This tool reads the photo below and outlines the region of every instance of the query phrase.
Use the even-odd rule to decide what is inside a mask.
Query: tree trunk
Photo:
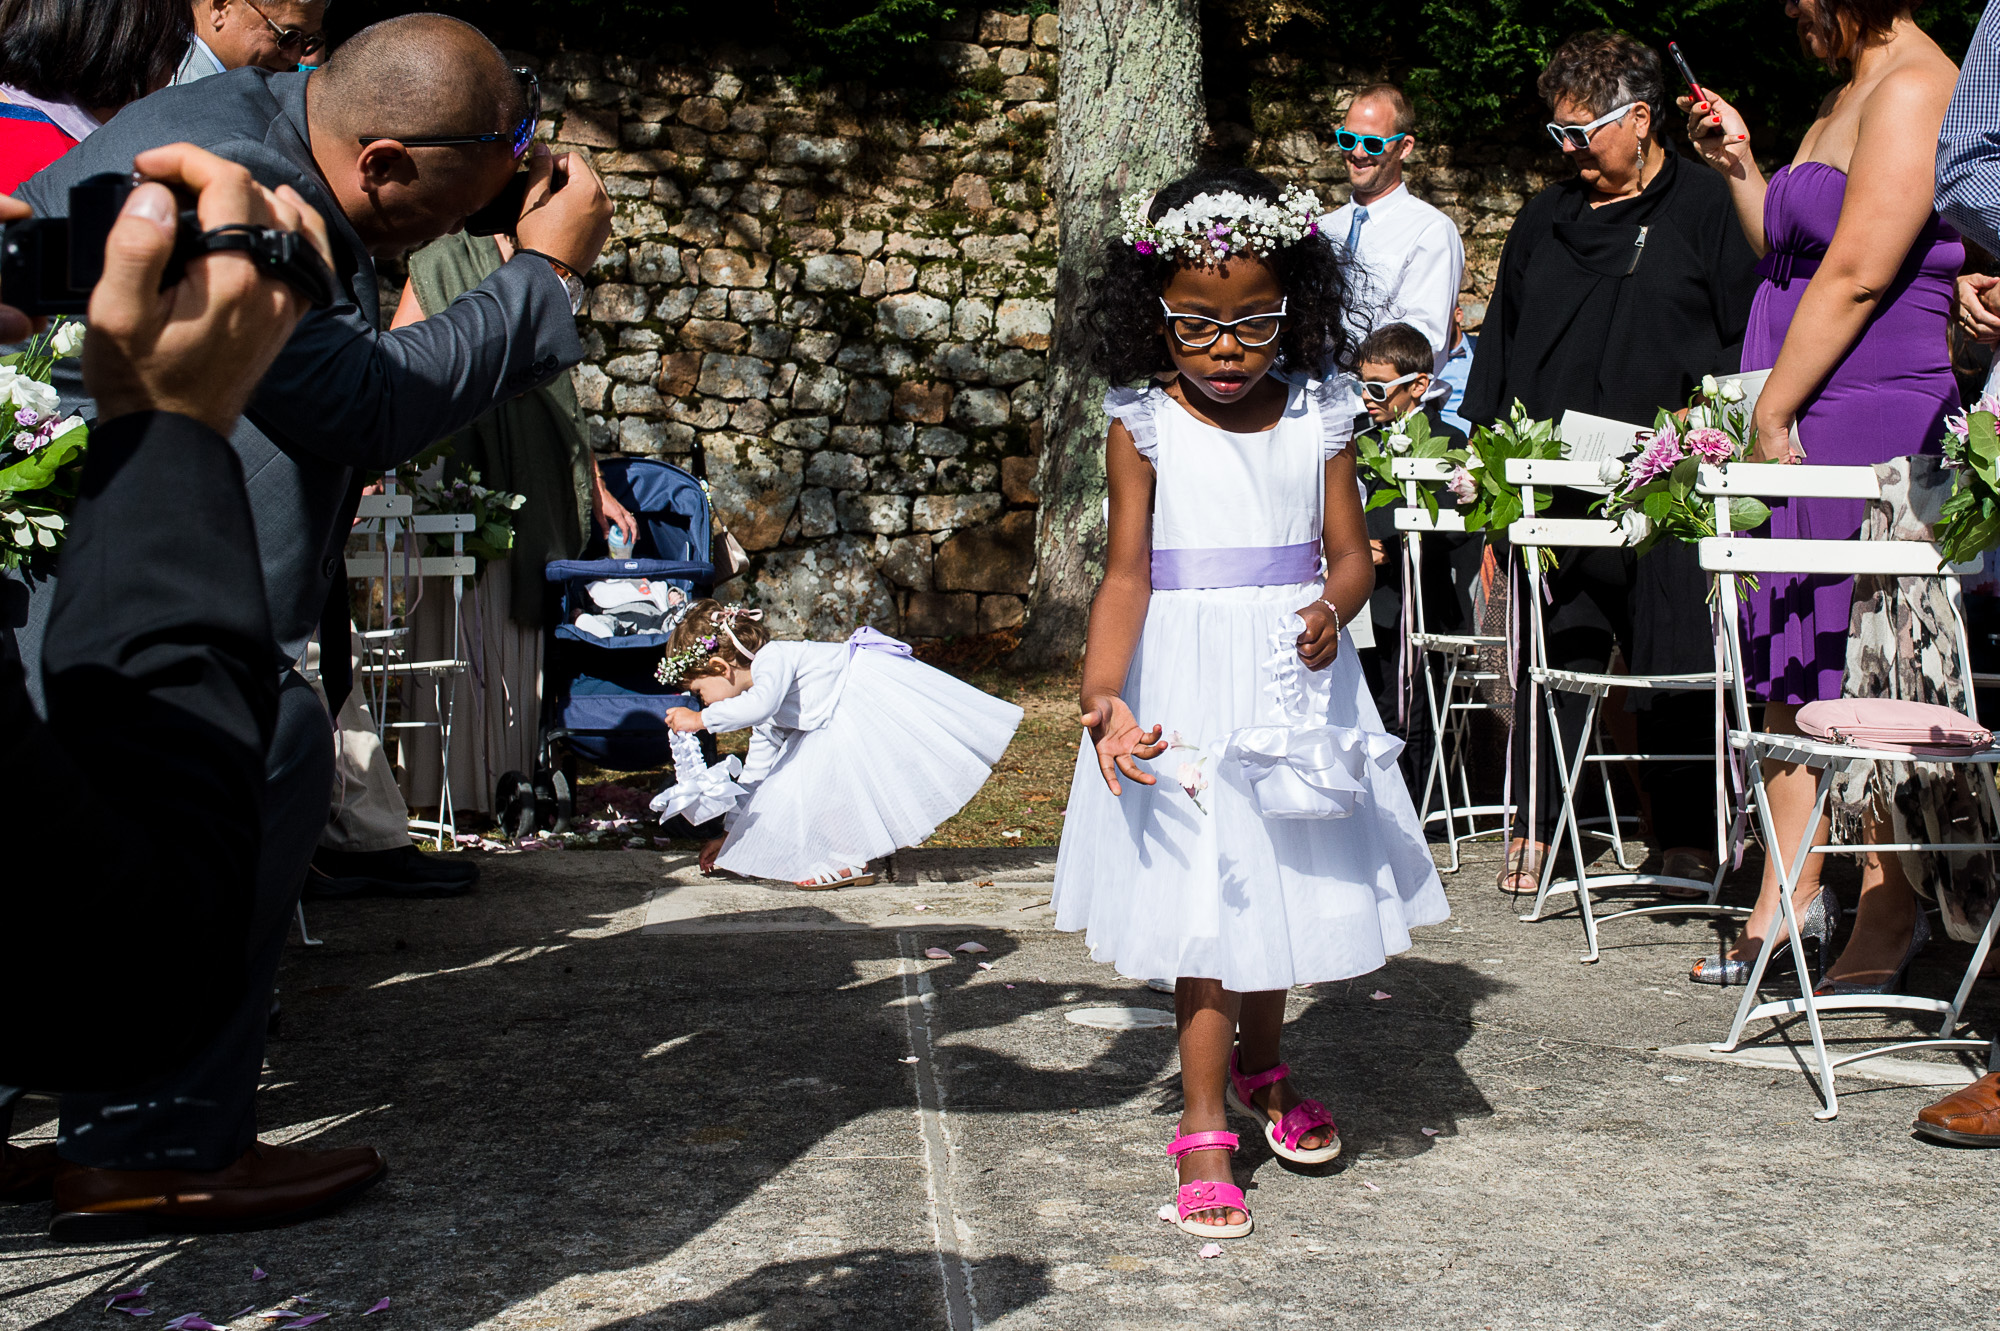
[[[1041,461],[1037,567],[1024,638],[1015,658],[1023,666],[1054,666],[1077,660],[1083,649],[1090,602],[1103,572],[1106,545],[1103,380],[1087,367],[1088,331],[1079,316],[1085,284],[1100,269],[1102,244],[1115,226],[1119,201],[1128,191],[1157,188],[1192,169],[1205,131],[1198,6],[1191,0],[1062,0],[1057,141],[1051,169],[1058,210],[1060,245]]]

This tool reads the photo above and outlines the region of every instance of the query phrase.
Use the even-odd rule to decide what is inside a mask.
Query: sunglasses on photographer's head
[[[1216,343],[1225,329],[1231,331],[1241,346],[1255,348],[1266,346],[1279,337],[1286,315],[1287,301],[1282,300],[1279,311],[1233,320],[1221,320],[1201,315],[1176,313],[1162,297],[1160,301],[1169,329],[1180,344],[1192,349],[1204,349]]]
[[[538,80],[529,69],[517,67],[511,71],[521,83],[526,97],[526,115],[513,129],[480,134],[408,137],[385,134],[361,135],[358,142],[363,146],[385,139],[393,139],[407,147],[463,145],[508,142],[517,162],[528,154],[540,116],[541,102]]]
[[[314,55],[325,48],[325,39],[322,33],[308,33],[300,29],[284,28],[273,22],[253,0],[244,0],[245,4],[259,17],[270,30],[279,51],[295,58]]]
[[[1377,403],[1386,403],[1393,392],[1402,385],[1422,377],[1426,372],[1421,371],[1402,375],[1392,380],[1382,381],[1360,380],[1359,385],[1363,393],[1371,400]]]
[[[1558,147],[1569,147],[1581,151],[1587,151],[1590,147],[1591,136],[1599,129],[1622,118],[1641,103],[1631,102],[1620,106],[1602,116],[1583,125],[1561,125],[1551,121],[1545,126]]]
[[[1386,136],[1357,134],[1343,126],[1337,129],[1334,136],[1337,146],[1344,152],[1352,152],[1358,147],[1367,156],[1381,156],[1391,144],[1408,136],[1402,132]]]

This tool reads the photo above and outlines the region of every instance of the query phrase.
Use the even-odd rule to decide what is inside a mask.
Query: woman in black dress
[[[1574,36],[1557,51],[1538,83],[1578,174],[1539,193],[1519,213],[1504,248],[1497,287],[1471,369],[1462,415],[1482,425],[1503,418],[1517,398],[1533,419],[1558,418],[1569,409],[1649,426],[1659,408],[1682,407],[1703,375],[1735,372],[1755,284],[1755,257],[1738,227],[1728,191],[1712,173],[1682,159],[1665,144],[1666,91],[1658,52],[1620,33],[1599,30]],[[1713,644],[1702,579],[1691,548],[1666,541],[1638,560],[1627,550],[1568,551],[1548,580],[1550,599],[1542,607],[1551,666],[1602,672],[1616,643],[1634,674],[1698,672],[1713,669]],[[1655,836],[1667,849],[1669,875],[1707,879],[1714,874],[1713,777],[1699,764],[1644,764]],[[1536,825],[1509,845],[1503,890],[1535,891],[1561,803],[1551,738],[1537,715]],[[1642,751],[1686,752],[1687,736],[1712,732],[1708,694],[1660,694],[1638,717]],[[1525,678],[1516,681],[1513,798],[1525,808],[1530,786]],[[1586,701],[1578,695],[1556,695],[1565,752],[1575,752]]]

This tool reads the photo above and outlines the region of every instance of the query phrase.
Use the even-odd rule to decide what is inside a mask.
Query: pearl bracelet
[[[1325,606],[1333,615],[1336,634],[1341,630],[1341,619],[1337,607],[1327,600],[1322,598],[1315,603]]]

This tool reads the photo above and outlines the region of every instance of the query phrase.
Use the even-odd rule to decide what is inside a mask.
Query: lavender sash
[[[909,657],[913,655],[913,648],[909,645],[886,635],[871,626],[863,626],[855,631],[848,640],[849,660],[859,651],[868,650],[883,651],[896,656]]]
[[[1313,581],[1319,576],[1322,541],[1314,540],[1282,547],[1155,549],[1151,556],[1151,578],[1153,590],[1207,589],[1250,586],[1289,585]]]

